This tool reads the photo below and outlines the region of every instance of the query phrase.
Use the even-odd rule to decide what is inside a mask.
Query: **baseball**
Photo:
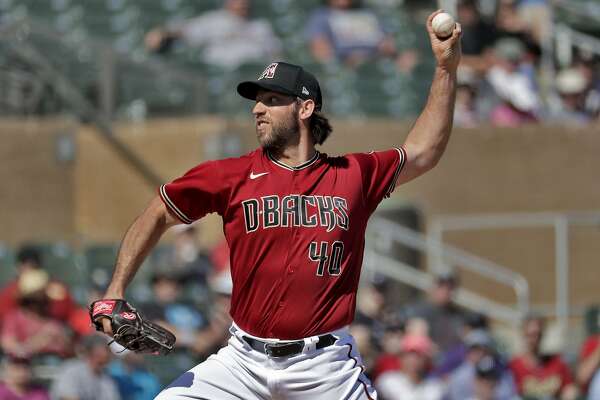
[[[432,23],[432,27],[434,32],[438,38],[442,39],[451,36],[455,26],[455,21],[453,17],[447,13],[443,12],[438,14],[433,18]]]

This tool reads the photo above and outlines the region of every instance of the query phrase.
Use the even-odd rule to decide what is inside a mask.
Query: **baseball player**
[[[332,129],[321,111],[323,104],[318,80],[302,67],[282,62],[271,63],[256,81],[241,82],[237,88],[238,94],[255,102],[253,109],[259,148],[241,157],[201,163],[177,179],[160,187],[158,195],[135,221],[123,239],[112,280],[104,298],[94,308],[105,311],[111,309],[111,299],[123,299],[125,290],[145,257],[168,228],[176,224],[189,224],[214,211],[222,217],[224,233],[230,247],[233,288],[230,313],[233,319],[228,345],[181,376],[159,394],[157,399],[376,399],[377,394],[366,376],[356,345],[347,328],[353,319],[364,246],[364,235],[368,219],[381,201],[399,185],[424,173],[438,162],[447,144],[452,126],[457,67],[460,57],[460,27],[457,23],[451,38],[440,40],[433,33],[431,20],[439,11],[428,17],[427,28],[437,65],[427,103],[403,145],[379,152],[357,153],[332,158],[314,148],[326,140]],[[102,317],[100,324],[105,333],[113,335],[110,319]]]

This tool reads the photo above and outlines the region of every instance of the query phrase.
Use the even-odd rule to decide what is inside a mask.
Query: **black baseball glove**
[[[113,341],[127,349],[139,353],[146,353],[166,355],[173,349],[176,339],[175,335],[166,329],[152,322],[145,320],[134,307],[124,300],[118,299],[102,299],[96,301],[91,304],[89,310],[91,319],[97,330],[103,331],[102,321],[100,319],[103,317],[110,319],[113,333]]]

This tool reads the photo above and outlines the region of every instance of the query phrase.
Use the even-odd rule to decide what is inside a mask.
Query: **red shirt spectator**
[[[12,311],[6,315],[0,334],[0,342],[4,352],[18,356],[29,357],[36,354],[50,353],[64,356],[70,354],[70,348],[66,328],[57,321],[48,317],[47,309],[48,305],[47,296],[48,276],[45,271],[37,269],[24,272],[19,278],[18,285],[18,308]]]
[[[599,369],[600,367],[600,334],[590,336],[586,339],[581,349],[579,357],[579,364],[577,372],[577,381],[586,392],[590,383],[590,382]]]
[[[74,300],[68,288],[64,283],[50,279],[46,286],[47,312],[47,316],[62,322],[69,324],[71,328],[80,335],[85,335],[90,333],[91,329],[87,310],[77,305]],[[0,290],[0,327],[2,327],[3,323],[7,316],[19,307],[19,294],[18,281],[21,276],[28,271],[43,271],[41,260],[41,255],[35,247],[25,246],[18,251],[16,268],[17,272],[17,277],[14,281],[10,282]],[[86,318],[85,323],[81,323],[83,314]]]
[[[376,381],[379,376],[386,372],[395,371],[401,371],[402,366],[400,359],[398,355],[386,353],[378,357],[373,368],[373,372],[371,374],[372,381]]]
[[[552,397],[558,397],[565,387],[573,382],[572,376],[568,366],[558,355],[542,357],[541,364],[535,360],[531,359],[524,354],[515,358],[510,362],[509,366],[513,374],[518,391],[520,395],[539,398]]]
[[[5,358],[2,364],[2,377],[3,382],[0,383],[0,400],[49,400],[49,396],[46,390],[42,387],[36,386],[32,381],[33,376],[29,359],[20,358],[11,356]]]
[[[68,321],[72,313],[78,308],[67,288],[63,283],[55,281],[51,281],[48,286],[49,295],[48,306],[48,315],[53,318],[63,321]],[[18,296],[18,286],[17,281],[13,281],[0,290],[0,326],[6,316],[18,307],[17,294]]]
[[[600,335],[594,335],[596,336],[591,336],[587,338],[582,347],[580,353],[580,359],[582,360],[586,359],[600,347]]]
[[[578,392],[573,384],[573,379],[569,368],[559,355],[546,355],[542,354],[540,347],[545,327],[545,321],[542,317],[530,316],[525,321],[523,327],[523,333],[526,349],[522,354],[516,357],[510,362],[509,367],[513,373],[518,392],[521,396],[529,398],[560,398],[567,399],[574,398]]]

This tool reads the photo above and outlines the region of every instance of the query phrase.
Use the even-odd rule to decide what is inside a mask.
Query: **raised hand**
[[[435,16],[444,10],[437,10],[428,17],[426,25],[432,48],[438,67],[446,70],[450,72],[456,72],[461,56],[461,46],[460,41],[462,32],[461,29],[461,25],[457,22],[451,36],[443,39],[437,37],[433,30],[432,21]]]

